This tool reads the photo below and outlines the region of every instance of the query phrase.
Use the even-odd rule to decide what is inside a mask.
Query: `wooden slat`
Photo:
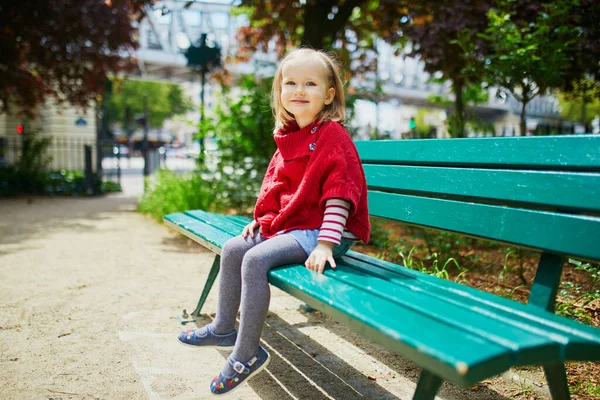
[[[600,217],[581,216],[542,211],[509,208],[505,207],[415,196],[369,191],[369,207],[372,215],[396,220],[418,225],[432,227],[532,248],[600,261]]]
[[[165,216],[164,220],[166,224],[176,230],[208,248],[217,254],[220,254],[223,244],[235,234],[227,232],[215,226],[209,225],[202,221],[191,217],[183,213],[177,213]]]
[[[453,308],[462,308],[479,313],[487,320],[499,320],[524,330],[529,330],[549,339],[556,340],[564,344],[561,360],[584,360],[590,357],[590,346],[595,346],[597,359],[600,360],[600,329],[547,312],[540,308],[533,307],[446,280],[429,275],[382,260],[376,259],[351,250],[337,265],[350,265],[355,270],[372,276],[379,280],[388,282],[424,296],[425,297],[416,303],[430,305],[428,298],[435,299]],[[468,326],[473,322],[470,318],[460,321]],[[433,307],[434,313],[438,313],[438,307]],[[492,333],[504,332],[492,329]],[[388,295],[387,291],[376,291]],[[404,297],[398,301],[407,301]]]
[[[381,278],[380,274],[370,274],[365,270],[354,268],[354,264],[348,264],[340,263],[335,271],[327,270],[326,275],[350,287],[355,291],[382,298],[405,309],[409,309],[427,316],[430,320],[429,327],[423,325],[422,329],[431,329],[436,331],[447,340],[455,343],[463,340],[462,336],[452,337],[445,333],[446,327],[450,326],[479,337],[483,340],[488,341],[507,348],[511,355],[513,365],[522,365],[535,364],[547,360],[543,357],[558,359],[562,357],[561,346],[576,338],[563,332],[555,331],[544,331],[538,322],[532,319],[526,323],[516,323],[507,318],[484,315],[482,308],[474,307],[462,307],[447,301],[448,298],[433,296],[420,290],[418,285],[406,285]],[[395,317],[389,314],[388,318]]]
[[[529,166],[536,169],[555,169],[600,171],[600,135],[582,135],[574,136],[519,137],[452,139],[373,141],[355,141],[361,160],[365,163],[377,163],[415,165],[464,165],[495,166],[506,169],[516,166]]]
[[[466,168],[380,165],[376,164],[365,164],[364,169],[369,188],[381,191],[397,191],[405,193],[421,193],[442,196],[462,196],[466,198],[479,198],[494,201],[505,201],[543,207],[600,211],[600,172],[594,173],[521,170],[499,170]],[[585,193],[585,195],[572,195],[575,193]]]
[[[233,216],[225,215],[214,213],[207,212],[202,210],[190,210],[183,213],[190,217],[194,218],[207,224],[213,226],[217,227],[228,232],[241,232],[246,223],[244,223],[238,218]]]
[[[355,330],[418,363],[425,368],[434,371],[444,378],[465,385],[470,385],[494,373],[506,370],[511,365],[507,349],[464,330],[451,326],[446,326],[446,333],[464,340],[455,343],[450,341],[436,329],[423,329],[432,325],[427,315],[399,306],[380,297],[356,290],[349,286],[325,275],[315,278],[314,273],[302,266],[286,266],[285,268],[272,270],[268,275],[271,283]]]

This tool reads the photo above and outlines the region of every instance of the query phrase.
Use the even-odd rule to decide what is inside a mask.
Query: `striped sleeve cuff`
[[[340,244],[350,209],[350,203],[342,199],[334,198],[332,199],[328,199],[326,203],[323,222],[319,233],[318,240],[328,241],[336,244]]]

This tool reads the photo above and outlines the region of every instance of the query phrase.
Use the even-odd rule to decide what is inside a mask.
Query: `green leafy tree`
[[[589,132],[589,127],[593,119],[600,116],[600,97],[597,92],[595,96],[591,96],[595,83],[589,79],[585,84],[589,87],[586,92],[575,84],[572,92],[568,93],[558,93],[559,104],[561,109],[561,116],[567,120],[578,121],[585,127],[586,132]]]
[[[489,25],[485,33],[480,35],[490,45],[490,50],[486,58],[482,60],[471,54],[472,59],[477,59],[482,63],[490,82],[506,88],[522,105],[520,124],[521,135],[526,132],[526,105],[538,95],[547,93],[551,89],[559,87],[569,76],[565,70],[572,60],[569,48],[577,43],[577,27],[566,22],[574,11],[577,2],[570,0],[560,0],[538,4],[538,12],[531,14],[519,13],[519,8],[524,1],[506,0],[496,0],[496,6],[488,12]]]
[[[484,71],[480,66],[473,64],[461,49],[461,42],[473,43],[472,52],[478,58],[487,51],[487,43],[478,37],[478,33],[485,32],[488,23],[487,16],[491,1],[469,0],[457,2],[447,2],[435,0],[421,0],[419,1],[406,1],[406,14],[401,20],[402,24],[401,28],[403,33],[410,39],[411,46],[407,55],[421,58],[425,64],[425,70],[431,74],[442,72],[442,80],[451,80],[454,97],[454,109],[450,118],[449,131],[454,136],[463,137],[465,132],[466,108],[465,93],[469,88],[479,85],[482,81]],[[383,37],[389,41],[394,37]]]
[[[577,120],[589,130],[589,122],[594,116],[589,114],[595,108],[594,104],[588,107],[589,103],[597,103],[597,99],[600,98],[600,23],[600,2],[593,0],[578,0],[578,7],[574,7],[567,22],[575,26],[578,33],[578,41],[567,50],[571,57],[570,63],[565,66],[566,78],[561,88],[565,101],[572,101],[580,106],[579,118],[572,120]],[[573,111],[570,118],[574,117],[577,113]]]
[[[596,0],[575,0],[575,5],[566,16],[566,23],[576,28],[577,36],[577,41],[566,50],[570,56],[570,62],[565,66],[566,78],[562,88],[565,93],[572,93],[577,97],[584,97],[587,102],[600,95],[600,3]]]
[[[125,81],[114,79],[112,87],[112,92],[106,96],[106,124],[119,124],[128,133],[128,137],[132,135],[135,124],[134,117],[144,115],[144,96],[148,95],[149,121],[151,127],[159,128],[163,126],[165,120],[192,110],[193,106],[191,99],[185,95],[179,85],[174,84],[150,81],[129,80]]]
[[[3,0],[0,4],[0,112],[9,111],[9,106],[30,116],[34,114],[35,106],[50,96],[59,101],[68,101],[72,104],[85,107],[104,91],[105,76],[132,68],[136,65],[130,57],[123,57],[137,48],[135,20],[144,16],[144,7],[152,4],[154,0],[82,0],[78,1],[58,0]]]
[[[273,79],[257,79],[251,75],[241,77],[234,90],[224,86],[224,96],[215,108],[214,118],[207,122],[206,131],[212,131],[217,141],[220,153],[217,168],[212,180],[215,192],[220,194],[218,200],[226,206],[242,210],[252,207],[268,164],[277,147],[273,138],[274,121],[270,104],[270,93]]]

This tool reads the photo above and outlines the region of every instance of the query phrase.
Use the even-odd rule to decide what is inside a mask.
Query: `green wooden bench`
[[[313,273],[301,265],[291,265],[272,270],[269,275],[270,283],[424,368],[413,398],[432,400],[444,379],[467,387],[515,366],[543,365],[553,399],[569,399],[569,391],[563,362],[570,360],[600,361],[600,329],[553,314],[563,264],[566,256],[597,262],[600,258],[600,136],[536,137],[356,142],[369,185],[369,206],[371,215],[427,227],[431,227],[539,250],[541,255],[528,304],[523,304],[351,251],[339,262],[336,270],[327,269],[323,279],[314,279]],[[190,211],[165,216],[166,224],[207,247],[217,254],[194,315],[198,315],[219,270],[219,252],[226,240],[240,233],[248,219],[199,211]]]

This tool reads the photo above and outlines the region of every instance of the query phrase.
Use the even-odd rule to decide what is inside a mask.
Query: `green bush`
[[[53,195],[76,196],[87,196],[85,177],[81,171],[68,171],[64,170],[49,172],[45,172],[23,169],[17,165],[15,166],[0,167],[0,197],[12,197],[22,195]],[[92,194],[102,194],[121,191],[121,186],[117,183],[101,181],[95,173],[92,177]]]
[[[138,207],[139,212],[147,214],[160,221],[161,221],[164,215],[176,212],[180,212],[192,209],[200,209],[213,211],[217,211],[218,206],[216,202],[217,193],[210,182],[202,178],[199,172],[194,172],[178,175],[168,170],[163,169],[158,172],[154,178],[146,181],[147,187]]]
[[[52,172],[46,175],[44,186],[44,194],[57,195],[84,196],[87,195],[85,176],[81,171],[70,171],[63,170]],[[100,180],[97,174],[92,174],[92,194],[102,194],[121,191],[120,184],[112,182],[105,182]]]
[[[244,212],[253,207],[269,162],[276,149],[276,144],[273,137],[274,122],[270,104],[270,94],[273,78],[261,79],[252,75],[242,75],[236,84],[237,91],[231,91],[230,87],[222,85],[223,92],[214,111],[214,117],[208,118],[199,126],[200,136],[210,135],[216,138],[219,148],[219,160],[214,171],[205,167],[203,175],[212,182],[211,185],[218,195],[217,200],[222,207],[235,209]]]

